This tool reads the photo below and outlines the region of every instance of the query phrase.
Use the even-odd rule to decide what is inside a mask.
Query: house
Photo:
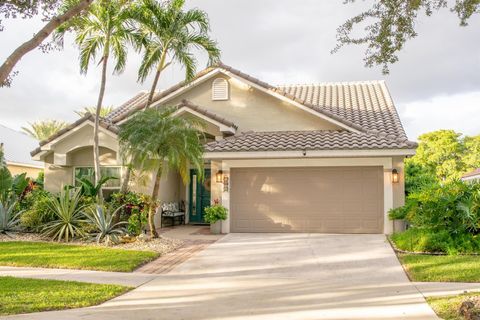
[[[43,163],[41,162],[32,160],[30,156],[30,151],[38,145],[37,141],[24,133],[14,130],[0,124],[0,143],[3,143],[7,167],[13,176],[19,174],[26,173],[29,178],[37,178],[38,174],[43,170]]]
[[[461,177],[461,180],[466,181],[476,181],[476,180],[480,181],[480,168],[476,168],[478,169],[472,171],[465,174]]]
[[[218,199],[229,211],[229,218],[222,224],[223,232],[313,232],[336,233],[391,233],[393,227],[387,216],[388,209],[404,205],[404,158],[415,153],[416,143],[408,141],[386,84],[382,81],[273,86],[221,63],[201,71],[189,84],[182,82],[155,95],[152,107],[177,106],[175,116],[189,116],[201,119],[207,124],[204,130],[209,141],[205,146],[206,180],[199,180],[195,171],[191,171],[191,182],[185,186],[175,171],[164,175],[159,193],[161,201],[186,201],[186,223],[202,223],[205,206]],[[93,118],[89,114],[40,144],[32,153],[33,159],[45,162],[45,187],[56,192],[64,184],[73,184],[74,178],[90,173],[92,169],[92,152]],[[122,170],[117,137],[118,127],[133,114],[143,108],[148,94],[141,92],[101,120],[100,149],[102,170],[121,178]],[[148,186],[132,185],[133,190],[148,192],[153,189],[152,180]],[[120,180],[115,180],[107,188],[113,190],[120,188]]]

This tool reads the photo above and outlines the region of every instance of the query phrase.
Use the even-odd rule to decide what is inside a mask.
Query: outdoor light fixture
[[[219,183],[223,183],[223,172],[224,171],[221,170],[217,171],[216,176],[216,182]]]
[[[393,169],[392,172],[392,183],[398,183],[399,181],[399,174],[397,170],[395,169]]]

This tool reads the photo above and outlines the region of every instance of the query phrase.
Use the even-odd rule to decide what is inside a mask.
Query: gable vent
[[[223,78],[218,78],[213,81],[212,86],[212,100],[228,100],[229,96],[228,93],[229,85],[227,80]]]

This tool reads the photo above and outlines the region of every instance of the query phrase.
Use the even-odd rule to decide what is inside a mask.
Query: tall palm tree
[[[125,67],[127,56],[127,44],[134,43],[135,30],[129,21],[129,11],[131,1],[125,0],[103,0],[94,3],[89,8],[87,13],[71,20],[57,29],[55,37],[61,44],[63,41],[63,37],[67,32],[71,31],[76,34],[75,41],[79,47],[80,51],[80,67],[81,73],[86,73],[90,64],[97,60],[97,56],[101,55],[98,63],[102,65],[100,90],[97,101],[95,116],[93,147],[95,179],[95,184],[101,180],[99,153],[99,119],[102,107],[106,84],[106,77],[109,58],[113,55],[115,63],[114,69],[114,73],[122,73]],[[70,6],[77,2],[75,0],[68,0],[66,6]],[[99,201],[103,200],[101,191],[99,194]]]
[[[175,109],[166,107],[161,109],[152,108],[138,113],[121,125],[119,133],[119,138],[122,155],[132,159],[131,163],[141,170],[152,170],[155,174],[155,181],[152,193],[152,200],[157,201],[162,173],[166,170],[171,169],[177,170],[185,183],[189,181],[189,165],[203,173],[203,153],[202,136],[198,128],[202,125],[194,120],[173,116]],[[155,208],[150,207],[148,217],[151,236],[155,238],[159,237],[154,222]]]
[[[29,127],[21,127],[22,131],[39,141],[45,140],[62,129],[68,126],[68,123],[58,120],[42,120],[44,121],[39,121],[32,123],[28,123]]]
[[[85,107],[81,110],[77,111],[74,112],[77,114],[81,117],[85,116],[88,113],[92,114],[96,114],[96,107]],[[110,112],[112,112],[114,108],[111,106],[102,106],[100,111],[99,116],[103,118],[107,116]]]
[[[209,37],[208,33],[210,29],[208,15],[204,11],[197,9],[183,10],[185,0],[173,0],[161,2],[154,0],[142,0],[133,11],[133,19],[138,22],[143,37],[140,44],[144,47],[143,57],[138,76],[139,81],[143,83],[149,74],[154,70],[155,76],[145,108],[151,104],[162,71],[173,63],[179,63],[185,70],[185,75],[187,82],[195,76],[197,61],[193,53],[194,48],[205,51],[208,55],[210,64],[218,62],[220,55],[220,51],[217,47],[217,43]]]

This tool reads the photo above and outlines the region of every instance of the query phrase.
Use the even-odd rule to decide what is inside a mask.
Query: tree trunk
[[[148,99],[145,106],[145,110],[150,106],[153,100],[153,97],[158,83],[161,73],[169,64],[165,65],[166,57],[166,50],[164,50],[161,55],[160,61],[157,70],[149,95]]]
[[[157,70],[149,95],[148,99],[145,106],[145,110],[148,109],[151,104],[153,100],[154,92],[155,94],[156,87],[158,83],[161,72],[161,70]]]
[[[99,120],[105,91],[106,81],[106,75],[108,62],[109,52],[109,37],[107,34],[107,38],[105,42],[104,55],[102,59],[102,66],[101,85],[99,94],[97,102],[95,118],[94,130],[93,149],[94,162],[95,180],[95,185],[97,185],[101,179],[100,163],[99,144]],[[98,194],[98,199],[99,203],[103,203],[103,195],[102,188],[100,188]]]
[[[131,168],[129,164],[126,168],[125,173],[123,177],[123,179],[120,191],[122,194],[126,194],[128,191],[128,187],[131,174]]]
[[[5,85],[7,79],[14,67],[24,55],[36,48],[58,27],[62,24],[80,13],[90,5],[95,0],[83,0],[63,14],[53,18],[37,33],[29,40],[25,42],[16,49],[13,52],[5,61],[0,68],[0,86]]]
[[[151,207],[150,206],[148,217],[149,226],[150,230],[151,238],[158,238],[159,236],[156,230],[155,224],[154,222],[155,208]],[[156,202],[158,198],[158,194],[160,187],[160,183],[162,174],[162,170],[160,166],[157,170],[157,172],[155,178],[155,182],[152,194],[152,199],[155,203]]]

